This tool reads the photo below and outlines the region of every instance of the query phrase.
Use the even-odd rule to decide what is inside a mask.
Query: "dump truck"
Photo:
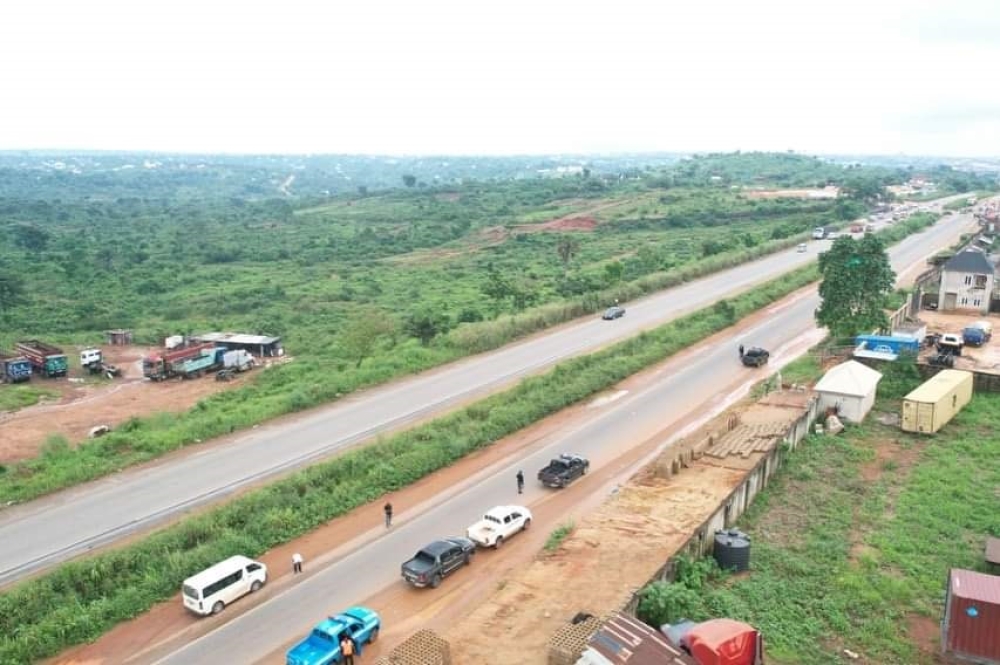
[[[144,357],[142,363],[144,377],[157,381],[165,380],[177,376],[175,366],[189,359],[199,357],[203,350],[216,348],[214,343],[204,343],[184,348],[155,354]]]
[[[18,341],[14,350],[28,359],[34,371],[48,378],[66,376],[68,369],[68,363],[67,358],[62,349],[36,340]]]
[[[0,350],[0,382],[7,383],[16,383],[30,380],[32,369],[30,361],[23,356],[9,351],[4,351]]]
[[[201,350],[197,356],[176,361],[171,364],[171,370],[174,375],[179,376],[183,379],[187,379],[199,377],[205,373],[221,368],[223,363],[223,358],[226,352],[225,348],[209,348]]]

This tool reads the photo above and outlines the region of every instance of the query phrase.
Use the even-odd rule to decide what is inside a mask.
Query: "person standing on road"
[[[392,518],[393,514],[393,508],[391,503],[387,502],[384,507],[385,522],[385,526],[387,529],[391,527]]]
[[[740,344],[738,348],[739,356],[741,359],[744,355],[745,350],[743,344]]]
[[[303,557],[300,553],[296,552],[292,555],[293,569],[293,574],[298,574],[302,572]]]
[[[518,494],[522,494],[524,485],[524,478],[523,471],[519,470],[516,476]]]
[[[341,665],[354,665],[354,653],[355,651],[353,639],[345,633],[341,639],[340,644],[342,657],[342,661]]]

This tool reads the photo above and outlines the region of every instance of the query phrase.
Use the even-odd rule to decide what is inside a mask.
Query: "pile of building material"
[[[718,438],[712,437],[696,452],[709,456],[721,459],[733,455],[737,455],[747,459],[752,453],[768,453],[785,434],[790,426],[790,422],[772,422],[755,424],[742,424]]]
[[[392,650],[388,655],[381,657],[374,661],[375,665],[452,665],[449,643],[432,630],[422,629],[411,636]]]
[[[586,648],[591,637],[600,627],[604,622],[603,618],[580,614],[573,621],[566,624],[557,630],[549,640],[548,665],[575,665]]]

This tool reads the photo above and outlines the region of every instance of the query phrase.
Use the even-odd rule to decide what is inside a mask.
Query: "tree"
[[[48,232],[37,226],[30,224],[19,224],[14,227],[16,244],[25,249],[36,252],[43,251],[47,246],[50,236]]]
[[[372,307],[363,307],[356,311],[349,321],[346,328],[340,335],[340,346],[348,357],[356,363],[356,368],[360,366],[365,359],[371,356],[378,343],[384,338],[393,337],[397,330],[397,323],[389,314],[382,310]]]
[[[407,174],[402,176],[403,182],[406,187],[414,187],[416,183],[417,179],[414,175]]]
[[[624,266],[620,261],[616,260],[604,265],[604,269],[606,281],[610,285],[618,284],[622,279],[624,272]]]
[[[882,241],[875,234],[867,234],[858,240],[846,235],[837,239],[830,250],[820,255],[819,262],[822,279],[819,289],[822,302],[815,314],[816,322],[828,328],[835,337],[850,337],[861,332],[874,330],[888,325],[888,319],[884,310],[888,297],[894,289],[895,277]]]
[[[881,180],[875,177],[863,177],[857,176],[852,178],[843,184],[840,190],[840,196],[853,200],[869,204],[888,199],[889,193]]]
[[[579,244],[575,239],[567,237],[559,240],[557,244],[557,253],[564,266],[564,269],[568,268],[569,263],[579,250]]]
[[[425,346],[435,337],[446,332],[450,326],[450,319],[444,312],[436,308],[428,307],[410,314],[404,325],[404,329],[407,334],[420,340],[421,344]]]
[[[487,273],[486,280],[480,288],[486,296],[494,301],[495,309],[499,312],[505,302],[513,293],[513,286],[492,262],[487,265]]]

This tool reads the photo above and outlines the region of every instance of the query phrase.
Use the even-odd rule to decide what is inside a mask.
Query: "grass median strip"
[[[524,380],[519,385],[452,414],[317,465],[242,498],[149,536],[140,542],[66,565],[15,587],[0,597],[0,663],[26,663],[56,654],[64,648],[92,640],[121,621],[135,617],[178,592],[181,581],[194,572],[237,552],[253,556],[308,532],[327,521],[415,481],[542,418],[578,402],[736,322],[740,318],[816,280],[817,266],[808,266],[766,284],[735,301],[724,301],[596,353],[564,362],[546,374]]]

